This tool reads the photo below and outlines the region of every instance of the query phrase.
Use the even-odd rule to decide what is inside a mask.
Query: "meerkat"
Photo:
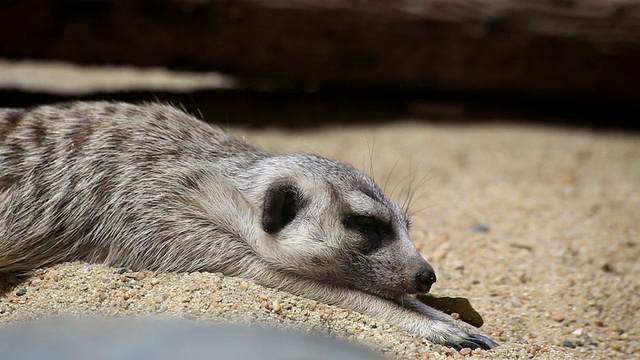
[[[75,102],[29,109],[0,109],[0,272],[26,271],[64,261],[83,261],[133,269],[175,272],[209,271],[251,279],[263,285],[376,317],[436,343],[458,348],[492,348],[498,345],[476,329],[416,300],[411,294],[428,292],[437,278],[431,265],[421,257],[409,236],[407,215],[397,204],[389,200],[371,178],[351,166],[311,154],[272,155],[245,142],[172,106],[157,104],[138,105],[104,102]]]

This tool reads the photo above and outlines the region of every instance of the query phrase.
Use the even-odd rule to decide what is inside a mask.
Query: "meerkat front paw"
[[[487,350],[498,346],[500,345],[487,336],[478,332],[478,329],[460,320],[456,320],[447,315],[434,309],[438,313],[436,321],[439,321],[448,330],[445,330],[445,340],[444,345],[448,346],[457,350],[464,348],[476,349],[479,348]]]
[[[475,349],[480,348],[488,350],[500,345],[487,336],[478,332],[476,328],[462,321],[453,319],[452,317],[421,302],[409,296],[404,296],[401,302],[403,306],[413,310],[421,314],[422,316],[417,325],[417,332],[434,343],[438,343],[459,350],[463,348]]]
[[[489,350],[500,345],[487,336],[478,332],[475,328],[463,322],[451,318],[444,314],[440,313],[442,317],[433,318],[421,329],[425,336],[434,342],[459,350],[463,348],[477,349],[479,348]]]

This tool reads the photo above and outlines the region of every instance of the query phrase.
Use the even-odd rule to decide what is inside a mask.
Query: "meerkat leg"
[[[464,347],[490,349],[499,345],[473,327],[461,321],[457,320],[406,295],[401,301],[403,304],[357,290],[306,279],[272,269],[266,264],[258,265],[256,261],[246,268],[249,272],[239,275],[251,278],[266,286],[280,289],[298,295],[328,304],[347,309],[351,309],[385,321],[393,325],[420,336],[432,342],[460,349]]]
[[[406,307],[393,301],[351,289],[338,287],[312,281],[305,283],[298,281],[286,284],[282,289],[340,307],[354,310],[383,320],[391,324],[418,335],[432,342],[449,346],[458,349],[465,347],[473,349],[478,348],[489,349],[497,346],[497,344],[484,335],[480,334],[472,327],[463,322],[454,319],[447,315],[425,305],[421,306],[414,304],[413,308]],[[418,300],[407,297],[406,302]]]

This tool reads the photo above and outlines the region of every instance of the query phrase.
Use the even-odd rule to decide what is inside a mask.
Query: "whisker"
[[[408,184],[407,185],[403,187],[403,193],[409,194],[405,197],[401,207],[405,213],[413,193],[413,189],[412,191],[415,176],[418,171],[419,167],[417,167],[417,168],[409,173],[405,178],[409,178]],[[410,163],[410,167],[411,169],[411,165]]]
[[[416,168],[416,169],[412,171],[406,176],[399,181],[393,189],[392,193],[392,195],[394,190],[395,192],[396,187],[408,179],[407,183],[409,184],[404,186],[403,187],[403,192],[409,194],[404,200],[401,207],[406,214],[407,202],[408,198],[410,198],[410,195],[414,192],[412,191],[413,179],[414,179],[417,172],[418,172],[418,168]],[[409,168],[411,168],[411,165],[409,165]],[[407,190],[408,187],[408,192]]]
[[[412,175],[410,173],[399,180],[393,188],[389,196],[391,198],[395,192],[396,188],[405,181]]]
[[[412,211],[410,215],[412,217],[416,215],[418,213],[427,209],[435,207],[441,205],[441,203],[435,203],[421,208],[416,210]]]
[[[389,181],[395,169],[399,162],[399,159],[398,159],[393,166],[390,171],[386,178],[383,188],[383,192],[386,193],[386,189]]]
[[[418,190],[426,184],[429,180],[433,179],[433,176],[429,176],[433,170],[429,170],[421,179],[417,184],[414,189],[412,189],[409,195],[409,199],[407,203],[406,202],[406,206],[402,209],[407,213],[409,209],[413,204],[416,200],[417,201],[423,197],[427,194],[427,191],[422,192],[417,198],[414,198]]]

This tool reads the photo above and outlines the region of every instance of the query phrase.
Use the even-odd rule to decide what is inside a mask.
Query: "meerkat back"
[[[78,102],[30,109],[0,109],[0,271],[26,270],[60,261],[81,260],[114,264],[121,262],[133,268],[150,267],[161,268],[166,261],[154,261],[151,255],[167,245],[160,236],[146,247],[130,244],[141,234],[159,226],[153,220],[166,217],[172,198],[180,196],[189,176],[206,167],[209,172],[216,171],[220,177],[231,176],[239,164],[263,155],[260,151],[234,138],[216,127],[201,122],[173,107],[155,104],[137,106],[119,103],[84,103]],[[120,246],[123,252],[115,251]]]

